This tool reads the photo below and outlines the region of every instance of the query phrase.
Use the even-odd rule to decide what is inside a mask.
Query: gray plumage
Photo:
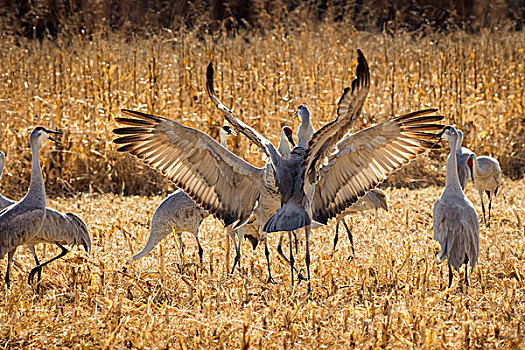
[[[501,182],[502,174],[500,165],[496,158],[485,156],[476,157],[476,155],[472,152],[467,160],[467,165],[469,168],[475,187],[479,194],[481,202],[484,222],[488,226],[490,225],[491,211],[491,205],[493,198],[497,195]],[[485,211],[483,199],[483,192],[487,193],[489,200],[489,216],[488,223],[485,217]]]
[[[467,271],[467,263],[469,263],[472,271],[477,262],[479,253],[479,226],[477,214],[470,200],[466,197],[461,188],[458,177],[455,151],[458,139],[458,135],[455,129],[451,125],[444,128],[441,134],[450,143],[450,152],[447,160],[446,173],[446,183],[445,188],[441,196],[436,202],[434,206],[433,219],[434,230],[433,239],[439,242],[441,249],[437,257],[441,260],[447,259],[449,268],[449,289],[452,282],[452,271],[451,266],[458,270],[462,264],[465,264],[465,283],[468,284]]]
[[[256,168],[222,147],[216,147],[217,142],[198,130],[186,127],[172,120],[135,111],[123,110],[124,118],[115,118],[118,122],[130,127],[114,129],[114,133],[122,136],[113,141],[121,146],[118,151],[131,153],[141,159],[147,164],[165,174],[197,202],[228,225],[234,224],[234,228],[245,225],[258,210],[265,211],[262,199],[265,191],[276,191],[275,184],[280,197],[280,207],[264,225],[264,232],[293,230],[305,226],[306,234],[306,262],[308,275],[310,275],[309,236],[311,217],[322,223],[340,213],[381,182],[392,172],[409,162],[432,145],[427,139],[435,134],[427,131],[440,130],[442,125],[430,124],[443,118],[432,114],[436,110],[425,110],[394,118],[362,131],[343,141],[342,150],[333,152],[337,142],[346,134],[354,119],[360,113],[367,94],[370,81],[368,66],[362,52],[358,50],[357,78],[352,82],[352,89],[346,88],[338,105],[338,117],[314,134],[308,148],[295,147],[288,158],[284,159],[270,141],[242,122],[212,94],[213,88],[213,69],[210,64],[207,73],[207,87],[210,98],[234,128],[246,136],[267,154],[271,162],[264,168]],[[323,181],[321,190],[315,191],[317,181]],[[273,168],[273,177],[268,176],[268,167]],[[268,213],[257,214],[260,221]]]
[[[79,217],[72,213],[62,213],[56,210],[46,207],[46,213],[43,225],[39,233],[31,239],[24,243],[33,255],[37,266],[41,264],[40,263],[34,246],[39,243],[45,243],[65,245],[82,245],[86,251],[91,252],[91,241],[88,230],[86,225]],[[1,195],[0,196],[0,210],[15,203],[16,202]],[[5,155],[0,151],[0,180],[2,174],[5,162]],[[11,260],[9,260],[7,270],[10,271]],[[6,274],[6,279],[10,278]],[[40,280],[40,271],[39,273],[39,282]]]
[[[44,223],[46,212],[46,200],[45,187],[42,172],[39,161],[39,151],[42,141],[52,139],[49,135],[51,131],[41,127],[37,127],[31,132],[30,141],[32,156],[32,161],[31,178],[29,190],[25,197],[11,205],[3,209],[0,213],[0,259],[3,259],[6,254],[8,255],[8,269],[5,280],[6,284],[10,286],[9,272],[9,268],[16,250],[18,246],[32,241],[39,233]]]
[[[463,133],[460,129],[456,129],[458,136],[458,140],[455,152],[456,154],[458,175],[461,187],[464,189],[468,182],[470,177],[470,173],[469,169],[467,165],[467,160],[470,154],[474,153],[466,147],[462,147],[463,137]]]
[[[179,189],[164,199],[154,212],[151,222],[150,233],[146,244],[142,251],[132,257],[135,262],[151,252],[157,244],[173,232],[178,236],[179,245],[183,253],[184,250],[182,240],[182,233],[186,232],[190,233],[194,236],[198,246],[199,252],[199,258],[201,265],[203,258],[203,250],[198,237],[201,222],[210,214],[201,207],[183,191]],[[219,130],[220,142],[223,147],[227,148],[227,136],[237,134],[228,126],[224,126]]]
[[[417,157],[421,153],[433,145],[428,139],[441,129],[443,125],[433,123],[444,118],[434,114],[434,109],[420,111],[387,120],[341,140],[353,124],[355,118],[360,114],[369,89],[370,76],[366,60],[362,52],[358,49],[358,63],[356,71],[356,77],[352,82],[352,87],[345,89],[338,103],[337,117],[314,134],[306,149],[302,147],[295,147],[287,159],[283,159],[268,140],[258,132],[241,121],[215,97],[210,96],[216,106],[235,129],[246,136],[270,157],[281,198],[281,205],[275,213],[264,225],[264,232],[287,231],[291,237],[292,230],[305,227],[306,245],[306,265],[309,279],[310,269],[309,239],[312,219],[323,224],[346,209],[382,181],[390,174]],[[208,85],[213,86],[213,69],[210,63],[208,70]],[[305,106],[300,106],[297,114],[310,113]],[[293,272],[293,258],[291,264]]]

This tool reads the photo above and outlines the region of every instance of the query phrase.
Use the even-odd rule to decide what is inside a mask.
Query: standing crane
[[[495,158],[488,156],[482,156],[478,157],[473,153],[469,155],[467,162],[474,185],[479,194],[481,201],[484,223],[488,226],[490,225],[491,211],[491,205],[493,197],[497,195],[501,182],[501,168],[499,162]],[[483,192],[486,192],[489,198],[489,204],[488,208],[489,212],[489,221],[487,222],[485,218],[485,211],[483,199]]]
[[[48,261],[44,264],[40,264],[35,248],[35,245],[39,243],[49,243],[53,244],[58,241],[61,245],[82,245],[87,252],[91,252],[91,241],[88,230],[86,225],[79,217],[72,213],[62,213],[56,210],[46,207],[46,214],[43,226],[38,235],[29,241],[25,242],[25,244],[32,254],[36,263],[36,267],[30,273],[29,281],[32,282],[35,272],[38,272],[37,287],[37,294],[39,291],[42,267],[59,258],[66,254],[67,250],[61,246],[62,251],[60,255]],[[0,211],[16,202],[1,195],[0,196]],[[0,180],[2,174],[5,162],[5,156],[3,152],[0,152]],[[11,261],[8,261],[8,265],[7,270],[10,271],[10,267]],[[6,279],[9,280],[9,271],[6,275]]]
[[[439,242],[441,249],[437,257],[441,260],[447,259],[449,270],[449,282],[448,287],[451,287],[453,276],[452,267],[458,271],[461,265],[465,264],[465,282],[468,286],[467,268],[467,264],[471,265],[471,272],[477,263],[479,252],[479,224],[477,214],[472,204],[462,191],[459,180],[457,169],[457,161],[455,151],[459,136],[455,129],[450,126],[446,126],[438,136],[442,137],[449,142],[450,148],[450,152],[447,160],[446,173],[446,183],[445,188],[441,196],[436,202],[434,206],[433,219],[434,230],[433,239]]]
[[[30,134],[30,143],[32,155],[32,164],[30,186],[27,194],[19,201],[3,209],[0,213],[0,259],[3,259],[6,254],[8,255],[8,265],[5,280],[6,285],[10,287],[10,266],[16,250],[20,245],[28,243],[38,235],[43,226],[46,214],[46,199],[45,186],[39,160],[39,152],[42,142],[49,139],[55,141],[50,135],[51,133],[58,134],[62,133],[40,127],[36,127]],[[34,269],[41,269],[41,264]]]

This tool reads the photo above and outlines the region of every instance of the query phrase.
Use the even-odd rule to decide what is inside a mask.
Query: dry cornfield
[[[426,35],[410,33],[384,34],[358,33],[339,25],[299,26],[294,33],[279,28],[265,34],[203,36],[192,33],[168,33],[147,38],[108,34],[37,42],[4,35],[0,49],[0,113],[2,148],[8,158],[0,189],[2,193],[18,199],[28,189],[30,165],[28,133],[36,124],[64,131],[60,146],[45,145],[41,157],[50,198],[48,206],[80,215],[88,225],[94,242],[92,255],[77,249],[44,269],[41,296],[27,285],[27,275],[34,262],[24,247],[19,249],[12,274],[13,286],[8,291],[3,284],[0,305],[0,346],[7,348],[80,347],[154,348],[311,347],[490,347],[521,348],[525,326],[525,235],[524,214],[525,186],[522,179],[525,168],[525,35],[508,30]],[[281,124],[298,125],[291,115],[299,103],[309,105],[316,128],[335,116],[335,102],[353,77],[356,47],[363,50],[369,62],[373,81],[362,121],[356,122],[356,128],[380,121],[388,116],[427,107],[438,107],[448,121],[465,131],[465,144],[476,153],[498,157],[506,176],[501,193],[494,201],[492,226],[481,229],[480,258],[467,290],[458,281],[457,272],[452,290],[446,290],[447,266],[436,262],[438,244],[432,241],[431,208],[443,189],[445,151],[432,151],[392,177],[387,185],[391,203],[389,212],[352,217],[357,252],[352,260],[348,243],[341,243],[332,257],[333,223],[312,233],[313,294],[306,296],[306,283],[290,288],[288,267],[275,253],[277,236],[271,236],[272,268],[281,284],[267,285],[264,252],[243,246],[242,271],[228,276],[227,235],[218,221],[208,218],[201,229],[205,263],[200,269],[192,236],[183,236],[188,249],[183,257],[172,236],[138,264],[125,264],[146,242],[151,215],[163,197],[129,196],[167,193],[174,186],[132,157],[116,153],[111,132],[120,108],[138,109],[175,119],[216,136],[222,120],[204,93],[205,67],[211,59],[217,65],[219,97],[250,125],[277,141]],[[261,155],[239,135],[233,141],[233,150],[255,164],[262,165]],[[478,196],[469,184],[467,193],[480,212]],[[6,261],[0,262],[0,271],[5,271]]]
[[[311,243],[313,287],[312,295],[308,296],[306,282],[290,287],[289,267],[275,252],[278,236],[270,236],[272,268],[277,285],[266,284],[267,270],[262,247],[252,250],[246,241],[243,247],[242,270],[229,277],[225,253],[227,234],[218,221],[210,217],[204,221],[201,232],[205,260],[201,269],[198,265],[197,247],[191,234],[184,235],[185,253],[182,257],[176,240],[171,235],[148,256],[133,264],[125,264],[146,242],[151,214],[163,197],[100,195],[82,195],[76,198],[51,200],[49,206],[80,213],[90,228],[93,242],[93,252],[89,255],[79,248],[44,269],[41,296],[27,285],[27,276],[33,265],[32,257],[25,248],[19,249],[12,274],[12,286],[10,290],[1,285],[3,296],[0,301],[0,345],[5,348],[71,347],[76,348],[247,348],[334,347],[347,348],[353,345],[360,347],[499,348],[519,348],[523,346],[525,325],[525,288],[524,183],[504,180],[501,196],[496,197],[490,230],[482,226],[480,234],[480,257],[466,290],[458,280],[462,274],[455,273],[453,287],[447,292],[447,264],[435,262],[439,246],[432,238],[432,207],[443,188],[431,186],[424,189],[386,189],[391,199],[389,211],[354,216],[350,219],[356,246],[355,258],[347,259],[351,254],[350,244],[343,233],[337,249],[332,257],[334,223],[313,232]],[[304,235],[297,258],[304,274]],[[469,184],[467,195],[474,200],[480,213],[476,190]],[[5,262],[1,262],[0,270],[5,271]]]

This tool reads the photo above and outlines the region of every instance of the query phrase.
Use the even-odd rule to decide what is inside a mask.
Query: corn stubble
[[[216,136],[222,121],[204,92],[206,64],[212,59],[217,65],[219,97],[247,122],[277,141],[282,122],[298,128],[291,115],[299,103],[309,105],[316,128],[334,116],[337,98],[353,76],[355,49],[361,47],[369,60],[373,82],[362,120],[355,127],[379,122],[392,113],[398,114],[426,107],[438,107],[447,120],[465,131],[465,144],[475,152],[498,157],[506,175],[517,179],[524,171],[525,130],[523,126],[525,63],[524,35],[509,31],[426,35],[357,33],[331,25],[315,30],[306,27],[283,38],[279,28],[263,37],[252,35],[197,38],[195,34],[128,40],[118,35],[38,43],[3,36],[0,48],[0,131],[7,160],[1,193],[20,199],[29,184],[28,130],[37,124],[64,131],[60,148],[45,147],[42,156],[48,191],[56,196],[84,192],[70,199],[60,197],[48,200],[50,207],[79,214],[88,224],[94,245],[91,256],[78,249],[43,270],[41,297],[25,281],[34,261],[24,247],[16,255],[10,291],[0,284],[0,347],[153,348],[267,348],[316,347],[321,344],[331,347],[493,347],[518,348],[523,342],[525,323],[524,183],[506,178],[499,196],[495,198],[492,228],[481,228],[480,260],[468,289],[456,281],[450,291],[446,287],[447,266],[436,262],[438,247],[432,240],[432,207],[441,192],[445,152],[432,152],[393,177],[390,184],[412,186],[386,189],[391,199],[390,212],[353,216],[351,226],[356,239],[356,258],[347,260],[351,253],[349,244],[341,244],[332,256],[333,223],[312,233],[313,294],[306,296],[306,283],[289,287],[289,268],[272,249],[272,268],[280,284],[267,286],[264,251],[243,246],[242,271],[228,277],[225,260],[227,235],[218,221],[208,217],[200,228],[205,251],[203,267],[198,266],[197,250],[190,235],[185,236],[185,257],[171,235],[151,255],[123,270],[125,264],[146,242],[151,216],[162,197],[122,196],[111,194],[150,194],[173,189],[171,183],[133,159],[115,152],[111,132],[121,108],[138,109],[172,118]],[[251,162],[262,166],[260,155],[242,137],[236,137],[233,148]],[[466,193],[480,210],[475,191],[470,184]],[[304,244],[299,246],[298,265],[304,267]],[[270,236],[270,247],[276,247],[277,236]],[[5,271],[6,260],[0,262],[0,271]]]

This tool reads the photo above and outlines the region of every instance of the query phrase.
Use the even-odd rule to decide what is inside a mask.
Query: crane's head
[[[442,130],[442,131],[436,134],[429,139],[439,138],[439,140],[444,139],[449,142],[454,139],[454,140],[458,138],[458,134],[455,128],[451,126],[445,126]]]
[[[293,133],[292,129],[288,126],[284,126],[281,131],[281,137],[286,137],[286,138],[292,146],[293,147],[295,147],[295,143],[293,139]]]
[[[238,134],[228,125],[223,125],[221,128],[220,133],[225,136],[236,135]]]
[[[310,114],[309,110],[308,109],[305,105],[300,105],[297,110],[294,114],[294,117],[299,116],[301,117],[301,119],[309,118]]]
[[[62,132],[50,130],[43,127],[37,127],[31,132],[30,137],[30,143],[33,144],[36,142],[40,143],[45,140],[51,140],[55,142],[57,142],[57,140],[53,138],[50,134],[56,134],[61,136]]]

